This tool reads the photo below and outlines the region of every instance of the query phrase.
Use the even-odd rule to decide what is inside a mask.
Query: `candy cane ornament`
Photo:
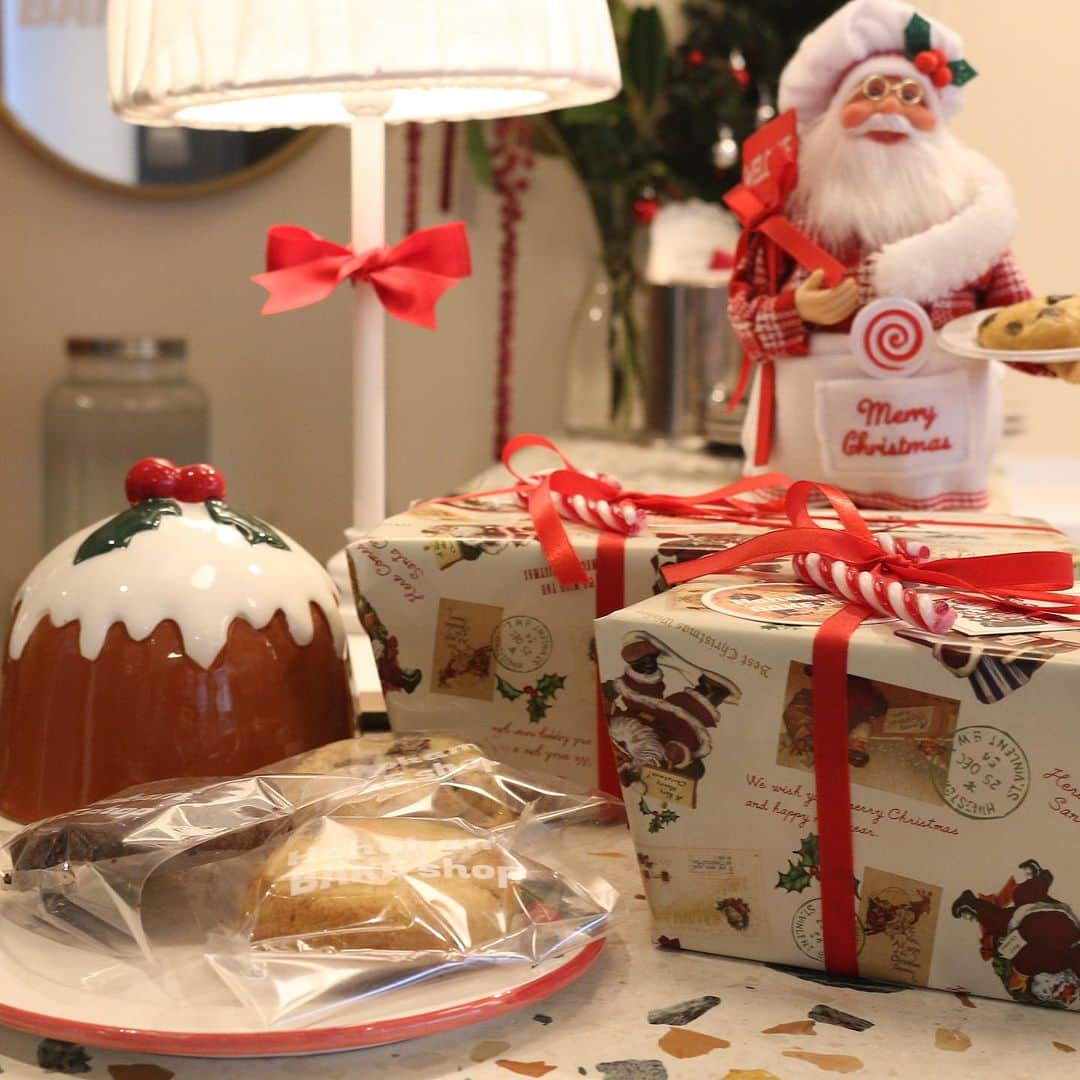
[[[813,553],[793,555],[794,570],[801,579],[850,602],[861,604],[886,617],[899,619],[917,628],[935,634],[944,634],[951,629],[957,618],[956,612],[947,600],[928,595],[893,578],[887,578],[869,571],[859,571],[842,561]],[[894,544],[900,542],[889,538]]]
[[[607,530],[630,536],[639,534],[645,527],[646,513],[631,500],[623,498],[613,500],[588,498],[580,493],[567,498],[557,491],[551,491],[552,504],[560,516],[565,520],[599,530]],[[530,475],[517,487],[516,492],[519,502],[527,508],[531,492],[550,471]],[[581,469],[584,475],[608,485],[615,494],[621,490],[621,483],[611,475]]]

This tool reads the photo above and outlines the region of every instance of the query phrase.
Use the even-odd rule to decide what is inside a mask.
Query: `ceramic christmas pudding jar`
[[[353,712],[344,657],[344,639],[333,583],[317,561],[290,538],[225,502],[225,480],[211,465],[178,467],[162,459],[144,459],[127,476],[128,509],[67,539],[37,564],[17,594],[4,660],[0,718],[0,813],[22,822],[64,812],[137,784],[175,776],[237,775],[351,734]]]

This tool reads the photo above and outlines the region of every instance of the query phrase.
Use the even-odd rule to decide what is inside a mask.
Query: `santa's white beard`
[[[969,151],[941,126],[928,134],[916,133],[901,142],[885,144],[864,136],[853,136],[841,126],[836,113],[827,114],[803,136],[799,156],[800,181],[793,198],[792,210],[815,239],[835,251],[854,245],[873,252],[892,242],[921,233],[953,217],[974,199],[976,182]]]

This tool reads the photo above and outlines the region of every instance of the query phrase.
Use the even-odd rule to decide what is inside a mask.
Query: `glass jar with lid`
[[[115,512],[117,490],[130,466],[141,457],[162,456],[184,464],[208,460],[209,412],[207,395],[186,373],[187,342],[178,338],[80,338],[67,339],[68,371],[49,391],[44,403],[45,513],[45,548],[51,548],[73,532]]]

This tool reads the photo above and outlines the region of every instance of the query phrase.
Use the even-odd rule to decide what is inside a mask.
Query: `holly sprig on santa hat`
[[[961,87],[976,77],[978,73],[970,63],[964,59],[949,61],[945,50],[932,46],[931,23],[921,15],[914,13],[905,30],[905,54],[922,74],[926,75],[937,88],[942,89],[950,85]]]

